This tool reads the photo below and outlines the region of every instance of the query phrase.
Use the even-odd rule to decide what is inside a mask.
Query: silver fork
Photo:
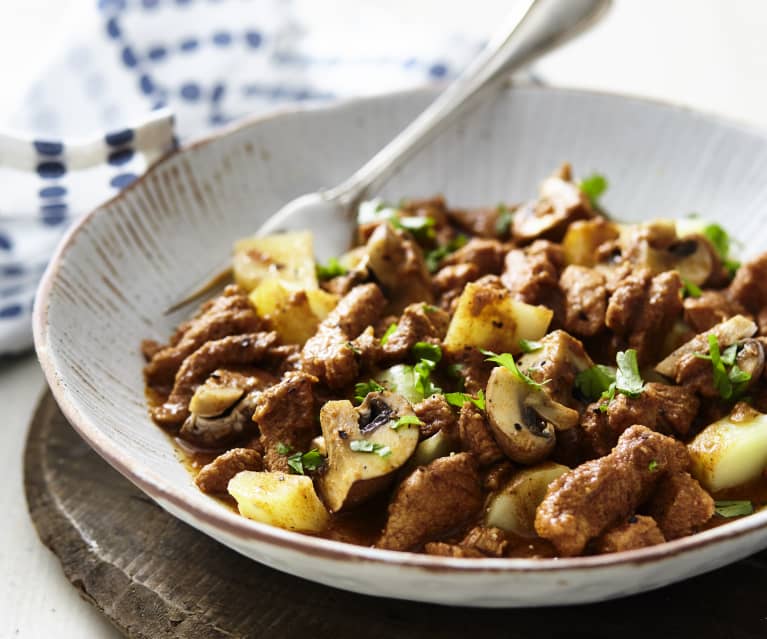
[[[337,186],[300,196],[288,203],[266,221],[258,231],[259,236],[292,230],[308,230],[322,240],[314,242],[319,258],[323,259],[343,253],[349,248],[356,222],[356,208],[363,199],[378,188],[391,174],[418,150],[445,128],[456,115],[475,105],[489,89],[511,73],[520,69],[584,31],[602,17],[610,5],[612,0],[521,0],[473,62],[417,117],[401,132],[349,178]],[[206,283],[196,287],[165,312],[170,313],[194,301],[227,278],[232,269],[226,265]]]

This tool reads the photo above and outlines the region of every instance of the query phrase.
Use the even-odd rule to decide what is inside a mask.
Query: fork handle
[[[339,185],[323,192],[325,198],[338,201],[348,207],[354,207],[372,190],[381,184],[394,170],[446,127],[451,120],[474,101],[470,99],[484,89],[584,31],[600,18],[611,4],[611,0],[521,0],[478,56],[419,116],[348,179]]]

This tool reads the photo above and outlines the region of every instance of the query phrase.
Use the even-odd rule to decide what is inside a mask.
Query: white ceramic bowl
[[[364,161],[429,102],[432,93],[415,92],[346,103],[327,109],[295,112],[249,122],[169,156],[131,187],[84,219],[69,235],[50,264],[38,294],[35,313],[35,346],[53,393],[72,425],[105,459],[172,514],[246,556],[280,570],[340,588],[377,595],[452,604],[501,607],[576,603],[607,599],[658,587],[717,567],[767,547],[767,511],[694,536],[647,549],[614,555],[556,560],[489,559],[479,561],[375,550],[306,536],[262,525],[238,516],[198,491],[175,455],[168,437],[147,417],[138,345],[142,338],[166,339],[182,316],[163,316],[162,310],[223,260],[235,239],[253,232],[268,215],[296,195],[338,182]],[[441,192],[455,205],[476,205],[532,197],[539,180],[567,159],[581,175],[598,169],[609,177],[610,188],[604,201],[609,211],[624,219],[683,215],[693,211],[721,222],[746,243],[746,254],[767,249],[767,137],[755,131],[685,110],[624,97],[548,88],[521,88],[504,91],[463,119],[426,149],[386,185],[384,197],[423,196]]]

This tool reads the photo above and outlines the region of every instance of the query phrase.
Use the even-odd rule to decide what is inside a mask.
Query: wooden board
[[[314,584],[262,566],[240,556],[170,516],[104,462],[72,431],[49,394],[43,399],[32,421],[25,454],[25,486],[30,512],[42,541],[60,558],[65,574],[80,593],[130,638],[266,638],[275,639],[354,639],[465,638],[474,634],[522,639],[647,639],[651,637],[677,637],[752,639],[767,637],[767,552],[707,575],[637,597],[593,605],[567,608],[491,610],[452,608],[362,596]]]

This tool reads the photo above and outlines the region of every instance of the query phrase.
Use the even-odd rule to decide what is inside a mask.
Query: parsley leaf
[[[701,288],[692,282],[682,277],[683,287],[683,293],[685,297],[699,298],[702,294]]]
[[[369,453],[373,453],[383,458],[387,457],[391,454],[391,450],[389,446],[385,446],[369,440],[362,439],[350,440],[350,449],[355,452]]]
[[[427,216],[407,216],[399,217],[393,216],[390,220],[391,224],[396,228],[410,232],[417,241],[421,243],[433,240],[436,236],[434,218]]]
[[[596,365],[578,373],[575,379],[575,386],[581,396],[591,401],[595,401],[610,389],[611,385],[615,383],[616,377],[616,369],[612,367],[601,365]]]
[[[319,468],[324,463],[324,459],[317,449],[312,449],[305,453],[298,452],[288,457],[287,462],[290,469],[296,474],[305,474],[305,471],[313,471]]]
[[[441,261],[450,254],[467,244],[468,240],[466,235],[460,234],[446,244],[429,251],[425,255],[425,262],[428,269],[431,273],[436,272],[439,268]]]
[[[615,390],[629,397],[634,398],[638,397],[642,392],[644,388],[644,382],[641,377],[638,367],[637,352],[634,348],[617,353],[616,361],[618,367],[615,380]]]
[[[579,187],[581,191],[589,200],[593,208],[598,208],[598,200],[608,188],[608,181],[603,175],[595,173],[581,180]]]
[[[380,339],[381,345],[385,345],[388,341],[389,337],[396,331],[398,327],[398,323],[391,323],[385,332]]]
[[[724,265],[727,269],[732,277],[741,265],[738,261],[731,259],[730,254],[731,246],[732,242],[728,233],[721,225],[714,223],[710,223],[703,228],[702,233],[711,243],[714,247],[722,260]]]
[[[725,363],[722,359],[717,337],[713,334],[708,334],[709,354],[696,354],[696,357],[710,361],[712,365],[713,379],[715,387],[723,399],[728,400],[732,397],[733,393],[732,383],[726,370]],[[730,351],[727,355],[729,362],[730,358]],[[735,358],[732,358],[733,363]]]
[[[316,265],[316,271],[318,279],[323,280],[328,280],[345,274],[349,271],[334,257],[331,257],[325,265],[319,264]]]
[[[285,444],[282,442],[278,442],[276,449],[277,453],[281,455],[286,455],[291,452],[292,448],[290,445]]]
[[[422,342],[416,342],[412,348],[412,355],[418,359],[425,359],[437,363],[442,359],[442,352],[439,345],[421,341]]]
[[[543,348],[543,344],[540,342],[532,340],[520,339],[519,342],[519,346],[523,353],[530,353],[538,351]]]
[[[362,403],[369,392],[380,392],[385,390],[384,387],[379,384],[374,380],[371,379],[367,382],[362,382],[355,384],[354,390],[355,396],[354,398],[357,403]]]
[[[415,389],[425,398],[435,394],[441,393],[441,388],[435,385],[431,379],[431,374],[436,366],[436,362],[428,359],[421,359],[418,363],[413,366],[413,370],[415,377]]]
[[[510,230],[513,218],[513,214],[504,203],[502,203],[497,206],[498,217],[497,217],[495,229],[498,236],[503,237],[507,236]]]
[[[391,428],[396,431],[403,426],[408,425],[421,425],[422,423],[420,419],[415,415],[402,415],[397,421],[390,425]]]
[[[486,361],[493,362],[507,369],[519,380],[536,390],[541,390],[543,386],[551,380],[549,380],[539,383],[521,371],[510,353],[496,354],[491,351],[485,350],[481,350],[482,354],[487,356]]]
[[[659,464],[658,464],[657,460],[651,460],[648,466],[648,470],[651,472],[656,472],[658,468]]]
[[[725,518],[729,518],[753,514],[754,510],[753,505],[751,501],[743,500],[724,500],[724,501],[715,501],[715,511],[717,515]]]
[[[478,393],[476,398],[468,394],[461,392],[446,393],[444,396],[448,404],[460,408],[467,402],[470,402],[481,410],[485,410],[485,397],[484,393],[481,389]]]

